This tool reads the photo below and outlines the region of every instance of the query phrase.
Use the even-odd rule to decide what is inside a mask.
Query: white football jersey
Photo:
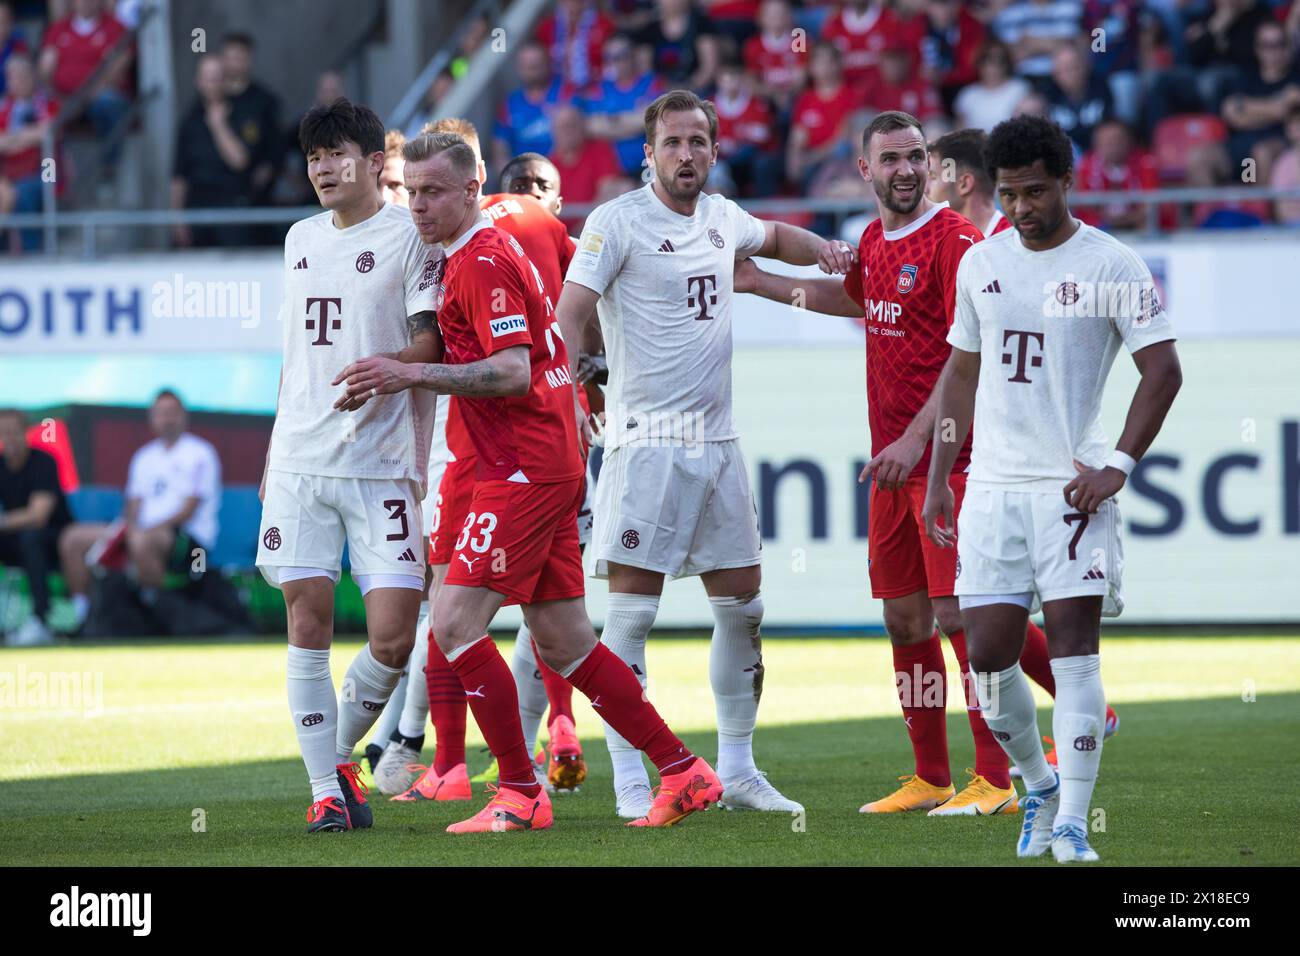
[[[381,353],[396,353],[412,342],[407,316],[435,309],[436,269],[442,250],[424,245],[406,209],[386,203],[373,217],[346,229],[336,228],[329,211],[294,224],[285,240],[284,291],[280,314],[284,346],[281,390],[271,443],[270,469],[328,477],[411,479],[422,489],[426,483],[436,396],[426,389],[410,389],[373,398],[356,412],[339,412],[332,407],[346,387],[330,383],[350,362]]]
[[[136,451],[129,464],[126,497],[140,499],[137,521],[142,528],[152,528],[174,517],[191,497],[200,499],[196,508],[183,530],[206,547],[215,547],[219,529],[218,522],[221,494],[221,465],[215,449],[208,441],[190,433],[183,433],[169,449],[161,439],[155,439]]]
[[[699,441],[725,441],[736,437],[731,405],[732,312],[734,260],[757,252],[765,238],[764,224],[722,196],[701,194],[692,217],[670,211],[648,185],[597,207],[588,218],[566,278],[601,294],[598,310],[609,369],[604,448],[641,443],[687,444]]]
[[[1111,449],[1100,423],[1100,406],[1105,383],[1121,340],[1130,353],[1175,337],[1147,266],[1136,253],[1108,234],[1082,223],[1072,237],[1054,249],[1036,252],[1025,248],[1014,228],[985,239],[965,254],[958,267],[955,317],[947,341],[957,349],[981,354],[969,482],[1020,486],[1018,490],[1057,492],[1077,475],[1074,459],[1090,467],[1103,467]]]

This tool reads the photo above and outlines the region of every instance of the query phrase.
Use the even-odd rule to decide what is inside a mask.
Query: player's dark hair
[[[714,105],[711,101],[702,99],[690,90],[676,89],[665,93],[654,100],[645,110],[644,119],[646,142],[653,147],[658,120],[667,112],[691,112],[698,109],[705,114],[709,124],[710,144],[717,143],[718,117]]]
[[[220,47],[223,48],[234,45],[241,46],[252,52],[255,48],[255,42],[253,36],[249,33],[242,31],[232,31],[223,35],[220,42]]]
[[[176,391],[170,388],[161,388],[155,395],[151,404],[155,404],[159,401],[165,398],[169,398],[177,402],[184,409],[184,403]]]
[[[299,127],[299,143],[306,156],[319,149],[330,149],[348,141],[354,142],[359,146],[363,157],[385,152],[385,130],[382,122],[373,110],[364,105],[354,104],[344,97],[340,97],[327,105],[314,107],[303,118]]]
[[[909,128],[915,128],[924,140],[925,136],[922,124],[915,116],[903,111],[891,110],[878,113],[865,128],[862,137],[862,149],[864,154],[868,153],[870,140],[874,135],[888,133]]]
[[[985,154],[988,138],[986,133],[980,129],[970,128],[947,133],[930,145],[930,151],[942,160],[952,160],[959,173],[971,173],[975,178],[978,191],[986,195],[991,195],[994,191],[994,184],[985,166]]]
[[[542,163],[556,171],[556,177],[558,181],[558,171],[550,159],[539,153],[533,152],[526,152],[515,156],[508,161],[502,169],[500,179],[500,187],[502,191],[509,192],[509,183],[521,168],[532,163]]]
[[[1019,169],[1031,166],[1037,161],[1042,160],[1046,173],[1055,178],[1061,178],[1073,169],[1073,152],[1070,138],[1056,122],[1040,116],[1023,115],[999,123],[990,134],[985,153],[985,165],[989,176],[996,182],[998,169]]]

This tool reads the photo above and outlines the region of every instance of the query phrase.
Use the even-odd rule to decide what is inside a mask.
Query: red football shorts
[[[433,505],[435,512],[430,539],[430,565],[443,565],[451,562],[455,543],[465,522],[474,490],[476,458],[472,456],[466,459],[450,462],[444,470]]]
[[[577,527],[577,512],[584,496],[584,480],[580,476],[561,483],[533,484],[496,480],[475,482],[471,503],[454,546],[454,555],[444,584],[471,587],[484,587],[506,596],[506,604],[530,604],[585,595],[584,576]]]
[[[873,597],[880,599],[897,598],[925,588],[930,597],[953,596],[957,561],[957,547],[942,548],[932,542],[925,533],[923,509],[927,478],[923,475],[908,477],[902,489],[887,491],[873,486],[870,499],[868,526],[869,571]],[[955,517],[960,511],[967,479],[965,472],[955,472],[948,477],[955,501]]]

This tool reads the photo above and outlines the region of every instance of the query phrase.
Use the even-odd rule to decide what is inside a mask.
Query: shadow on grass
[[[480,787],[473,803],[397,804],[377,798],[373,831],[309,837],[303,832],[308,794],[300,760],[284,760],[4,782],[0,838],[0,865],[635,865],[714,864],[1016,865],[1013,849],[1020,817],[931,819],[918,815],[862,817],[856,807],[889,791],[911,767],[909,746],[900,719],[876,719],[762,727],[757,737],[757,760],[777,787],[807,807],[805,816],[714,811],[666,831],[629,831],[614,817],[610,764],[602,739],[585,739],[590,775],[581,794],[555,798],[556,827],[546,833],[452,837],[441,831],[483,804]],[[1254,702],[1223,698],[1123,704],[1121,734],[1107,743],[1094,803],[1094,844],[1106,863],[1154,865],[1295,865],[1300,859],[1292,829],[1300,766],[1287,755],[1300,729],[1300,694],[1264,695]],[[974,753],[964,713],[950,711],[948,727],[953,774],[960,786]],[[710,760],[717,751],[712,734],[688,734],[685,742]],[[1040,727],[1050,735],[1050,712],[1041,712]],[[471,772],[484,762],[486,755],[471,754]]]

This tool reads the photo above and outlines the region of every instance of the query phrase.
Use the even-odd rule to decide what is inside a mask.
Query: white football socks
[[[427,612],[420,620],[416,633],[416,637],[406,670],[405,694],[400,686],[394,693],[395,700],[401,703],[402,707],[397,729],[402,737],[412,740],[423,737],[429,710],[427,680],[425,672],[428,656],[429,621]]]
[[[402,668],[385,666],[374,658],[368,644],[361,649],[353,660],[343,681],[338,705],[337,738],[336,742],[338,763],[350,763],[355,745],[373,725],[390,698],[402,674]]]
[[[736,784],[756,774],[752,745],[764,675],[761,653],[760,627],[763,613],[763,604],[758,591],[751,595],[709,598],[715,622],[710,648],[709,675],[715,701],[718,736],[718,775],[725,784]]]
[[[610,592],[605,623],[601,636],[601,643],[631,667],[644,689],[648,680],[645,653],[647,638],[653,626],[660,600],[660,596]],[[611,727],[604,723],[604,731],[614,771],[614,788],[616,793],[626,786],[642,782],[649,787],[649,777],[641,753]]]
[[[530,757],[535,751],[540,725],[548,705],[548,700],[544,683],[536,663],[529,626],[525,623],[519,626],[511,660],[511,668],[517,691],[521,721],[525,743]]]
[[[1054,785],[1057,778],[1046,760],[1036,718],[1036,707],[1028,680],[1017,662],[1000,672],[977,672],[975,676],[977,694],[984,717],[995,738],[1020,770],[1027,788],[1032,791],[1048,790]]]
[[[1101,759],[1106,703],[1101,679],[1099,654],[1051,659],[1051,667],[1056,683],[1055,708],[1053,718],[1053,732],[1057,750],[1062,800],[1054,825],[1074,824],[1087,831],[1087,814]]]
[[[336,774],[336,737],[338,718],[336,697],[330,669],[330,649],[313,650],[289,645],[287,663],[287,688],[289,705],[300,748],[312,787],[313,802],[332,796],[342,800],[343,796]]]

